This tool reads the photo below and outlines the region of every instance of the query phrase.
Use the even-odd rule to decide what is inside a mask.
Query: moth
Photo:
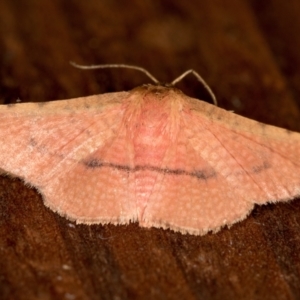
[[[160,227],[191,234],[202,235],[210,231],[217,231],[224,225],[231,225],[246,218],[255,204],[292,200],[300,194],[300,134],[245,118],[211,104],[187,96],[174,87],[175,83],[188,73],[194,73],[215,99],[210,89],[196,72],[189,70],[170,85],[162,86],[154,77],[154,84],[144,85],[129,91],[110,93],[72,99],[46,102],[0,105],[0,167],[3,173],[22,178],[27,185],[36,187],[41,194],[46,206],[63,216],[78,223],[93,224],[126,224],[137,221],[144,227]]]

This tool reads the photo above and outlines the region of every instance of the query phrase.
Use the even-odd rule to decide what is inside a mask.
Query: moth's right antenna
[[[207,91],[211,97],[213,101],[213,102],[216,106],[218,105],[217,102],[215,95],[209,86],[206,82],[197,72],[192,69],[186,71],[174,80],[172,81],[171,85],[175,85],[176,84],[188,75],[191,74],[193,74],[202,84]]]

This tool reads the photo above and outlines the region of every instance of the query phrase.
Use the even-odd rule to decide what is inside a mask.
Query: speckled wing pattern
[[[29,103],[0,106],[0,146],[1,150],[0,161],[0,168],[13,175],[23,178],[25,182],[37,188],[42,195],[47,206],[62,215],[80,222],[94,222],[99,219],[104,223],[110,222],[117,223],[121,218],[123,222],[128,222],[132,217],[132,212],[135,208],[130,207],[128,183],[120,170],[110,168],[100,169],[96,172],[92,169],[86,167],[84,162],[92,153],[97,152],[104,161],[110,161],[112,154],[112,148],[121,154],[127,145],[118,145],[121,141],[119,133],[122,119],[122,101],[127,94],[126,92],[121,92],[71,100],[54,101],[42,103]],[[123,157],[128,165],[129,157]],[[116,193],[114,186],[119,187]],[[119,182],[119,176],[124,178]]]
[[[251,211],[255,203],[261,204],[288,200],[300,195],[300,134],[254,121],[240,116],[204,102],[181,95],[177,96],[184,99],[181,113],[179,130],[174,147],[170,147],[165,157],[169,157],[168,169],[177,170],[177,176],[162,176],[157,182],[157,192],[153,194],[153,200],[149,201],[144,217],[145,224],[172,228],[179,231],[197,234],[203,234],[211,230],[218,231],[222,225],[230,225],[245,218]]]
[[[37,188],[43,196],[46,205],[60,214],[79,223],[102,223],[125,224],[131,221],[139,221],[140,225],[146,227],[156,226],[192,234],[204,234],[210,230],[217,231],[224,225],[230,225],[245,218],[256,204],[289,200],[300,194],[300,134],[247,119],[204,102],[186,96],[177,89],[151,85],[137,88],[131,91],[42,103],[29,103],[0,106],[0,167],[4,172],[23,178],[25,182]]]

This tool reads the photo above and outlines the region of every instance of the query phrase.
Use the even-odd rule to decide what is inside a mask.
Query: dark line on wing
[[[216,177],[216,173],[213,169],[209,169],[197,170],[193,172],[188,172],[184,170],[180,169],[174,169],[162,168],[146,165],[138,165],[132,168],[128,166],[110,163],[99,161],[101,160],[94,159],[90,159],[92,160],[83,161],[83,164],[87,167],[93,169],[106,167],[115,169],[127,172],[135,172],[145,170],[161,173],[168,175],[172,175],[179,176],[181,175],[195,177],[198,179],[202,180],[206,180],[210,178]]]
[[[271,168],[271,166],[269,162],[265,161],[260,165],[252,167],[253,174],[254,173],[259,173],[267,169]]]

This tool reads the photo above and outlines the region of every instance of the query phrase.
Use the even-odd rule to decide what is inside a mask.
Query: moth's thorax
[[[155,160],[161,158],[168,144],[176,137],[180,124],[180,116],[183,106],[183,102],[177,94],[181,92],[173,88],[157,86],[154,86],[143,86],[136,89],[131,94],[126,101],[127,107],[124,117],[124,121],[128,129],[128,133],[131,137],[138,159],[153,159]]]
[[[124,120],[131,131],[134,137],[143,137],[145,140],[159,137],[163,132],[167,132],[171,135],[178,125],[180,114],[183,108],[183,102],[179,94],[182,95],[182,92],[174,88],[160,86],[146,85],[134,89],[126,101],[126,111]]]

